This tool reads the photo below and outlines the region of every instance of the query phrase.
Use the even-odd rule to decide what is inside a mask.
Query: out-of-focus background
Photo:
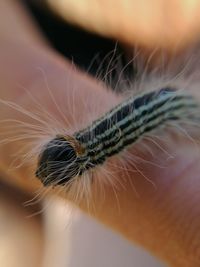
[[[31,196],[25,194],[12,188],[10,188],[6,185],[0,184],[0,191],[0,266],[7,267],[40,267],[103,267],[164,267],[165,265],[160,262],[147,252],[140,248],[131,244],[126,240],[97,222],[88,216],[73,208],[62,199],[53,197],[45,201],[43,205],[37,204],[25,206],[26,201],[31,200]],[[43,210],[42,214],[37,215],[35,214]]]
[[[68,207],[62,199],[54,199],[51,205],[49,205],[45,214],[46,230],[48,234],[45,258],[45,266],[52,267],[56,266],[63,267],[103,267],[122,267],[120,266],[129,267],[162,267],[166,266],[157,260],[147,252],[142,249],[131,244],[126,240],[89,217],[78,210],[71,211],[70,203]],[[55,264],[59,262],[60,266]],[[47,199],[47,204],[50,202]]]

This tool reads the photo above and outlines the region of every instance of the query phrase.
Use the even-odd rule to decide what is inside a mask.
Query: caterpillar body
[[[44,147],[40,155],[36,175],[45,186],[52,185],[64,185],[73,178],[80,175],[89,170],[105,162],[107,158],[114,156],[133,144],[147,133],[167,124],[167,122],[181,120],[186,118],[193,119],[194,111],[200,106],[191,95],[184,93],[177,93],[177,90],[168,87],[158,90],[131,97],[115,107],[100,118],[84,129],[75,133],[71,136],[65,135],[58,135],[48,143]]]

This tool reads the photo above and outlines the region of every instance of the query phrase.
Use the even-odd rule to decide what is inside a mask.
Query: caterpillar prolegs
[[[136,96],[133,96],[119,104],[104,115],[96,120],[90,125],[79,132],[75,132],[72,136],[64,135],[58,135],[43,147],[39,159],[36,175],[45,186],[59,184],[64,185],[73,178],[81,175],[85,172],[105,162],[108,158],[116,155],[135,143],[139,139],[151,131],[155,131],[161,127],[165,127],[169,121],[180,121],[186,119],[196,120],[196,111],[200,106],[194,97],[184,92],[179,92],[171,87],[167,87],[159,90],[153,91]]]

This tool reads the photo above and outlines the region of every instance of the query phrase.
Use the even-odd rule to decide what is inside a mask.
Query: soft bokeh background
[[[164,267],[165,265],[160,262],[147,252],[142,249],[131,244],[121,237],[81,212],[73,208],[67,203],[59,198],[54,197],[45,201],[42,208],[39,204],[25,207],[25,202],[32,197],[21,192],[2,184],[0,184],[0,266],[7,267],[23,267],[27,266],[32,267],[100,267]],[[43,209],[43,215],[35,215]]]
[[[59,267],[103,267],[151,267],[164,267],[165,265],[160,262],[141,248],[134,246],[121,237],[81,212],[77,210],[71,213],[71,208],[64,203],[61,199],[54,199],[55,203],[49,206],[46,213],[46,217],[48,237],[48,243],[46,249],[45,266],[53,267],[56,266],[56,262],[60,262]],[[56,239],[59,245],[55,251],[55,241]]]

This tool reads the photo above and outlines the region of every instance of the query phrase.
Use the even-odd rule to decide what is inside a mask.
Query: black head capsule
[[[49,142],[44,148],[40,155],[36,175],[41,181],[45,186],[51,185],[64,184],[74,177],[78,175],[80,171],[80,165],[81,159],[78,154],[76,150],[77,142],[73,137],[69,137],[69,141],[66,137],[58,136]]]

